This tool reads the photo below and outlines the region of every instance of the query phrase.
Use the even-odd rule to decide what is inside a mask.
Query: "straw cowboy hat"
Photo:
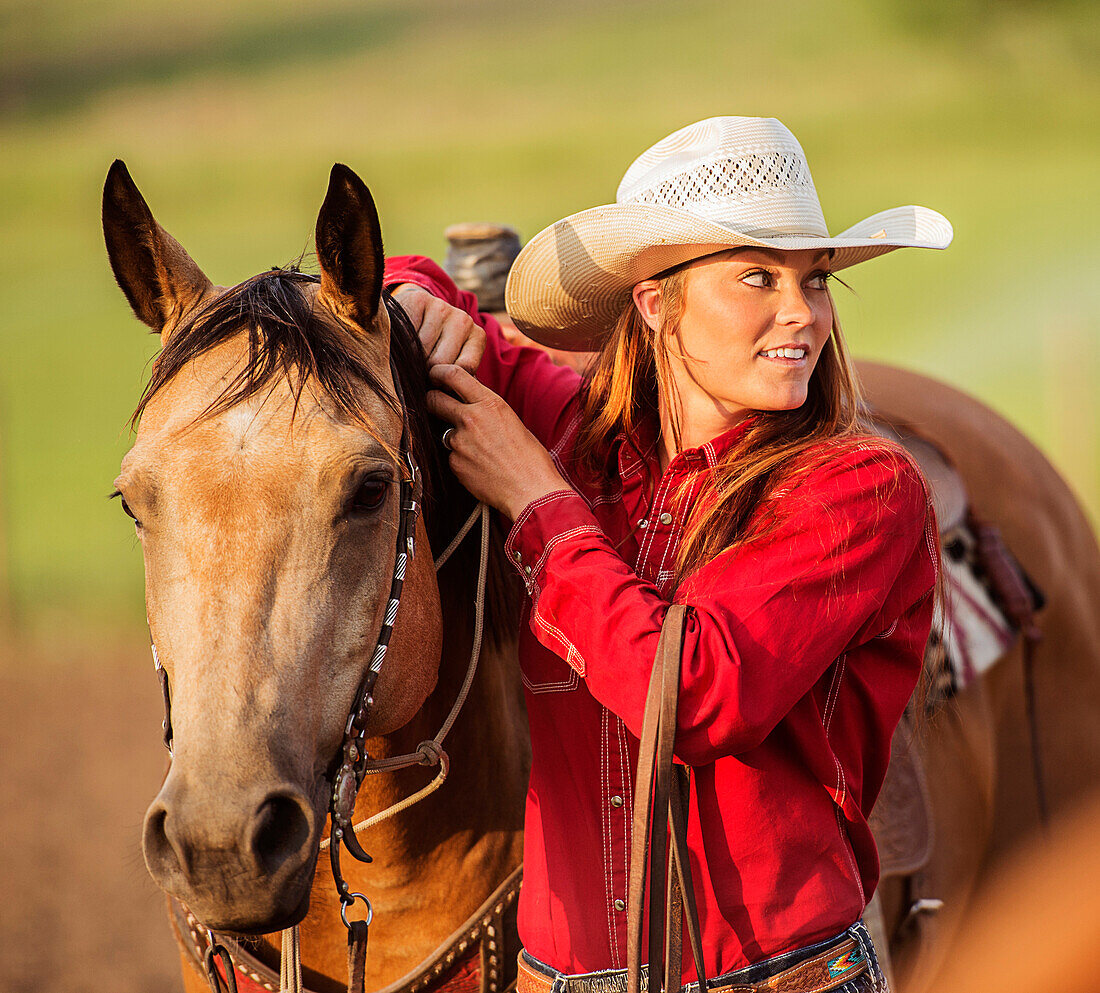
[[[952,240],[952,226],[941,214],[921,206],[902,206],[871,215],[833,238],[829,235],[803,150],[792,133],[778,120],[767,118],[715,117],[686,126],[652,146],[632,163],[618,187],[616,203],[587,209],[558,221],[535,236],[520,253],[511,270],[506,289],[507,309],[518,326],[533,339],[557,349],[594,350],[627,303],[634,285],[669,268],[706,255],[738,247],[760,247],[784,250],[829,249],[831,270],[838,270],[902,247],[946,248]]]

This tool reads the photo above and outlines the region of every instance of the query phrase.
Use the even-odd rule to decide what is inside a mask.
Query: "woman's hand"
[[[406,312],[422,343],[429,368],[443,364],[455,364],[471,373],[476,373],[486,346],[486,336],[484,330],[472,320],[467,313],[444,302],[416,284],[404,283],[395,288],[392,295]]]
[[[569,488],[555,466],[548,452],[526,428],[505,401],[456,364],[440,364],[430,369],[429,376],[434,388],[427,393],[427,405],[430,412],[454,425],[447,438],[450,467],[461,482],[478,499],[499,510],[514,521],[526,506],[547,493]]]

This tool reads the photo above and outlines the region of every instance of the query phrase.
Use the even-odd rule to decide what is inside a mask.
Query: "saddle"
[[[1021,635],[1038,640],[1033,614],[1043,605],[1043,597],[1018,564],[994,527],[980,520],[971,507],[966,484],[958,471],[932,442],[872,411],[868,427],[876,434],[902,445],[917,463],[929,485],[938,524],[945,598],[942,629],[934,629],[926,650],[925,664],[933,675],[928,707],[932,711],[1003,659]],[[932,853],[932,820],[927,779],[914,738],[912,713],[906,712],[893,737],[889,770],[869,822],[879,850],[881,877],[914,874],[928,863]]]

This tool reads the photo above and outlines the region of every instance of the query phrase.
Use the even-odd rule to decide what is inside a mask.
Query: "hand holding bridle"
[[[450,467],[461,482],[478,499],[499,510],[514,521],[526,506],[547,493],[569,488],[544,447],[526,428],[506,402],[463,369],[453,364],[442,364],[430,368],[429,377],[434,388],[427,393],[427,406],[432,413],[454,425],[447,439]]]
[[[476,373],[486,347],[486,332],[464,311],[454,307],[413,283],[404,283],[393,289],[393,296],[406,312],[422,343],[429,368],[445,364],[454,364],[471,373]]]

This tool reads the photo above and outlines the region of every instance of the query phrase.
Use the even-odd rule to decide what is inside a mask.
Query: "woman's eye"
[[[764,270],[756,270],[745,274],[741,277],[742,281],[751,286],[761,288],[765,288],[772,285],[772,278],[770,273]]]
[[[376,510],[381,506],[384,501],[388,485],[387,481],[376,479],[370,479],[361,483],[351,502],[350,508],[353,513],[364,513]]]
[[[820,272],[811,276],[807,281],[808,286],[815,290],[825,290],[832,273],[824,272]]]

